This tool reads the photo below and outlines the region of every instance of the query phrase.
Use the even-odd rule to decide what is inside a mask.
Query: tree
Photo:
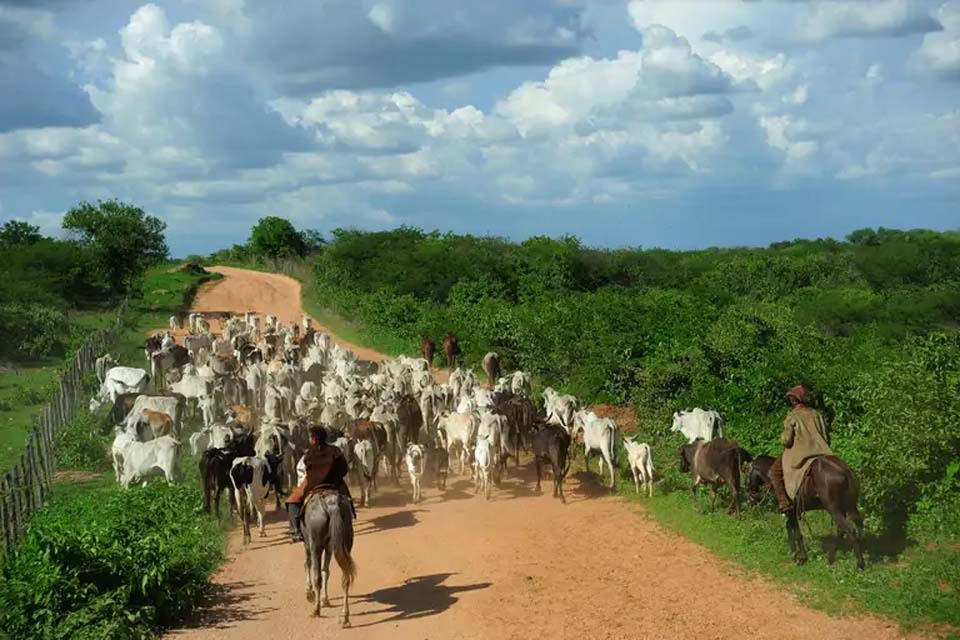
[[[260,256],[274,259],[296,255],[302,256],[306,249],[303,237],[288,220],[274,216],[269,216],[259,220],[252,230],[249,244],[254,253]]]
[[[97,206],[84,202],[66,212],[62,225],[64,229],[75,232],[79,237],[79,244],[90,250],[100,277],[104,279],[115,293],[123,292],[150,266],[166,259],[169,251],[164,237],[165,223],[158,218],[146,214],[141,208],[114,200],[98,201]]]
[[[31,245],[43,238],[39,232],[39,227],[35,226],[23,221],[17,220],[9,220],[0,227],[0,246],[8,246]]]

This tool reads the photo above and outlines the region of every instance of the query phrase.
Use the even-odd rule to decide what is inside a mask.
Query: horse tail
[[[350,507],[343,496],[339,496],[335,504],[325,503],[327,513],[330,526],[330,543],[335,558],[342,571],[342,588],[349,589],[357,575],[357,567],[351,556],[352,537],[352,531],[347,531],[351,521]]]

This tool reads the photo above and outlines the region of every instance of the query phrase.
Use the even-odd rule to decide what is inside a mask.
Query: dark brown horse
[[[787,530],[789,543],[797,564],[803,564],[807,558],[800,526],[800,519],[805,511],[822,509],[829,512],[838,528],[838,537],[848,535],[852,541],[858,569],[864,569],[865,565],[862,551],[863,521],[857,506],[859,490],[859,484],[851,469],[840,459],[834,456],[819,456],[811,463],[808,471],[794,499],[793,509],[787,516]]]
[[[448,367],[452,370],[456,368],[456,358],[460,351],[457,339],[455,335],[449,332],[443,339],[443,348],[446,355]]]
[[[433,361],[436,350],[436,343],[429,336],[423,336],[421,342],[421,351],[423,358],[427,361],[430,366],[432,366]]]

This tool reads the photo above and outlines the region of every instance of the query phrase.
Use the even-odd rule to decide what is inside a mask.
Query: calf
[[[254,441],[252,435],[238,437],[223,448],[212,448],[203,452],[200,458],[199,467],[204,494],[204,511],[210,513],[211,494],[213,494],[216,514],[220,518],[220,497],[224,489],[228,491],[231,516],[234,510],[235,496],[234,488],[230,478],[230,471],[234,460],[241,456],[254,456]]]
[[[146,486],[146,477],[158,473],[163,473],[168,484],[173,484],[177,470],[178,454],[180,443],[171,436],[166,435],[147,442],[128,441],[122,450],[122,469],[119,480],[121,485],[126,489],[133,481],[142,480]]]
[[[488,387],[492,389],[500,375],[500,366],[499,355],[494,352],[488,352],[484,357],[482,361],[482,365],[487,378]]]
[[[449,332],[443,339],[443,346],[447,361],[448,367],[452,370],[456,368],[456,358],[460,351],[457,339],[455,335]]]
[[[431,367],[436,349],[436,343],[431,338],[424,336],[421,341],[421,352],[424,359],[425,359]]]
[[[770,490],[769,477],[769,471],[776,458],[768,455],[759,455],[750,463],[747,474],[746,487],[746,491],[750,502],[755,504],[761,501],[765,492]]]
[[[717,491],[720,486],[727,485],[731,492],[731,503],[727,512],[740,514],[740,488],[741,464],[748,461],[750,457],[746,451],[740,448],[736,441],[724,438],[719,438],[706,442],[701,439],[680,448],[680,470],[693,473],[691,489],[695,507],[698,511],[697,490],[700,484],[709,484],[712,490],[711,509],[715,506]]]
[[[265,500],[269,490],[269,481],[270,467],[266,458],[255,456],[245,456],[234,459],[230,471],[230,479],[234,489],[236,502],[243,526],[243,545],[251,542],[251,521],[253,512],[256,511],[260,537],[266,537],[264,521]]]
[[[624,445],[627,452],[629,467],[634,479],[636,492],[640,494],[640,488],[641,484],[648,489],[648,496],[652,497],[653,491],[654,468],[653,468],[651,447],[645,443],[638,443],[628,439],[624,439]]]
[[[565,428],[555,425],[547,424],[533,436],[533,451],[537,475],[537,491],[541,492],[542,464],[550,464],[554,478],[554,486],[553,497],[559,497],[564,504],[566,503],[563,491],[563,481],[569,469],[569,450],[571,439]]]
[[[128,422],[128,428],[132,427],[132,429],[137,435],[137,439],[143,442],[155,439],[164,436],[177,436],[173,420],[168,414],[162,412],[149,409],[143,409],[140,415],[135,422],[132,421]]]
[[[485,437],[478,437],[474,452],[475,494],[482,490],[485,494],[486,499],[490,499],[490,472],[493,465],[493,448],[489,440]]]
[[[405,457],[405,461],[408,472],[410,476],[413,492],[412,500],[415,504],[421,500],[421,479],[423,475],[425,466],[425,451],[423,445],[415,444],[410,444],[407,449]]]
[[[428,449],[426,452],[426,465],[435,481],[437,489],[444,492],[449,471],[449,456],[447,451],[444,447],[441,446]]]

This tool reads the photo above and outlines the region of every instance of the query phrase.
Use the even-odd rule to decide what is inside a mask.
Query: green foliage
[[[276,259],[293,256],[302,256],[306,251],[307,247],[303,237],[288,220],[274,216],[269,216],[260,219],[251,231],[251,236],[248,243],[250,250],[257,256],[272,259]]]
[[[655,451],[673,452],[679,441],[669,433],[669,416],[674,410],[694,406],[716,408],[726,417],[728,434],[756,453],[778,453],[786,389],[801,382],[813,390],[831,425],[834,447],[861,475],[863,501],[872,526],[898,533],[921,507],[927,522],[953,523],[935,500],[947,465],[960,458],[960,371],[960,332],[960,234],[923,231],[864,230],[851,235],[850,241],[797,240],[762,249],[714,249],[684,252],[633,249],[603,250],[584,248],[575,238],[532,238],[518,245],[502,239],[431,233],[404,227],[393,231],[372,233],[341,230],[311,260],[315,278],[310,296],[374,336],[393,336],[413,352],[421,334],[439,337],[451,330],[458,336],[467,363],[476,366],[486,351],[498,351],[506,368],[521,368],[588,401],[631,403]],[[932,529],[912,527],[918,534]],[[960,538],[955,527],[948,537]]]
[[[96,416],[86,411],[81,411],[70,424],[66,426],[60,435],[56,450],[57,467],[63,469],[93,472],[107,471],[111,466],[108,455],[108,449],[110,445],[110,437],[104,434],[102,427]]]
[[[34,357],[53,354],[62,351],[67,325],[66,316],[60,311],[43,305],[26,303],[22,304],[0,304],[0,353],[7,355],[15,354],[19,356],[25,355]]]
[[[39,227],[30,224],[19,220],[9,220],[0,227],[0,245],[6,246],[27,245],[31,245],[39,241],[42,237],[39,231]]]
[[[128,289],[135,279],[141,276],[147,267],[167,259],[168,251],[164,236],[165,223],[158,218],[148,215],[138,207],[114,200],[98,201],[97,206],[84,202],[66,212],[62,225],[64,229],[78,234],[80,244],[90,250],[99,274],[116,294]]]
[[[14,638],[152,638],[156,629],[183,617],[190,612],[207,588],[208,581],[222,557],[222,542],[215,522],[202,512],[199,488],[185,485],[169,486],[159,483],[123,491],[113,487],[76,494],[58,500],[31,519],[26,537],[0,568],[0,629]]]

